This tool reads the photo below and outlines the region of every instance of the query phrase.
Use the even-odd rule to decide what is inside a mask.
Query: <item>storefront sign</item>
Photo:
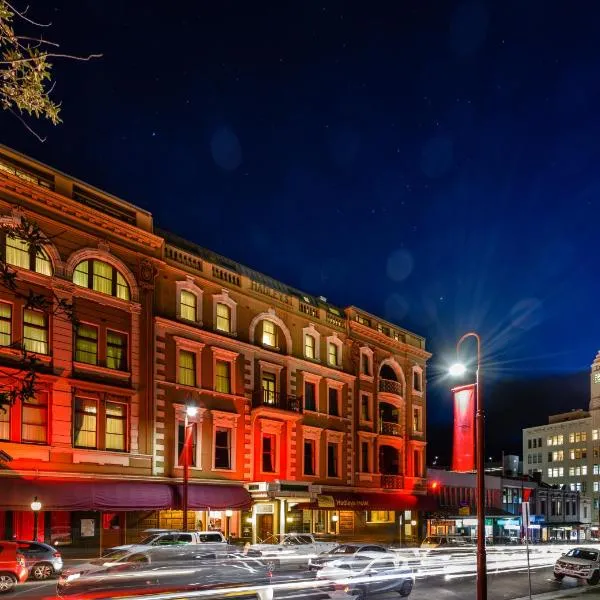
[[[317,495],[317,504],[319,508],[335,508],[335,504],[334,499],[332,496],[323,495],[319,495],[318,497]]]
[[[468,506],[461,506],[458,511],[459,516],[466,516],[470,515],[470,507]]]
[[[273,514],[274,512],[274,508],[273,504],[261,503],[257,503],[255,506],[255,513],[258,514]]]

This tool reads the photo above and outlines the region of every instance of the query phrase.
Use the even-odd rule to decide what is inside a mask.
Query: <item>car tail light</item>
[[[334,584],[334,589],[337,591],[341,591],[348,592],[349,589],[347,585],[345,584]]]

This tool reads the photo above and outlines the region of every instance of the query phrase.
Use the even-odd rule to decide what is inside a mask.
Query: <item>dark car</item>
[[[6,593],[13,590],[17,583],[22,583],[26,581],[28,576],[28,570],[25,564],[24,556],[18,551],[18,547],[16,543],[11,541],[0,541],[0,593]]]
[[[24,555],[26,565],[29,570],[31,577],[37,580],[45,580],[61,573],[63,568],[63,561],[60,553],[53,547],[47,544],[39,542],[17,540],[18,551]]]
[[[92,562],[97,568],[80,572],[76,569],[65,571],[57,583],[57,593],[59,597],[72,599],[87,598],[115,598],[129,596],[140,596],[181,592],[188,594],[210,590],[215,590],[215,596],[272,600],[271,574],[264,563],[252,557],[228,554],[220,556],[187,546],[175,547],[151,548],[143,552],[134,552],[112,563],[106,563],[104,559]]]
[[[309,559],[308,566],[310,571],[321,569],[326,564],[341,558],[351,558],[355,557],[368,556],[372,558],[376,558],[380,552],[384,554],[388,552],[386,548],[380,545],[372,544],[354,544],[348,543],[346,544],[341,544],[326,552],[321,553],[316,557]]]

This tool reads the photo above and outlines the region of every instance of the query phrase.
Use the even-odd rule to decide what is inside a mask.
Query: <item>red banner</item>
[[[457,387],[452,389],[454,410],[453,453],[452,470],[459,472],[475,471],[475,406],[476,388],[474,384]]]

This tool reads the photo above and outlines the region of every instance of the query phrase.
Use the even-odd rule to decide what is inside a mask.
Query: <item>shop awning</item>
[[[174,504],[174,495],[173,488],[167,484],[146,482],[114,481],[96,481],[12,478],[0,478],[0,507],[9,510],[30,510],[30,504],[36,495],[42,506],[42,510],[63,510],[67,511],[78,510],[119,511],[146,510],[156,510],[172,508]]]
[[[188,489],[188,505],[189,509],[198,510],[205,509],[222,510],[229,509],[236,510],[249,508],[252,504],[252,499],[250,494],[242,485],[196,484],[190,483]],[[178,508],[182,508],[183,490],[183,485],[177,486],[178,504]]]
[[[295,506],[296,509],[319,510],[403,510],[432,510],[434,505],[432,497],[392,492],[355,493],[347,492],[331,492],[317,496],[316,502],[302,503]]]

